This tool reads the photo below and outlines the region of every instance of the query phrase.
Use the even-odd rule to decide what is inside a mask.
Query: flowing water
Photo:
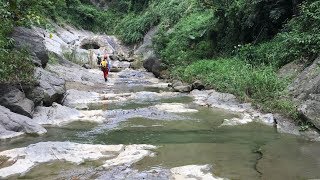
[[[151,144],[157,146],[155,157],[147,157],[135,164],[133,168],[143,171],[155,168],[170,168],[194,164],[208,164],[213,165],[213,172],[216,176],[232,179],[311,179],[320,178],[320,143],[307,141],[292,135],[277,133],[276,128],[257,123],[251,123],[239,126],[220,126],[224,119],[229,119],[238,116],[236,114],[217,109],[202,107],[193,104],[190,97],[184,95],[180,97],[172,98],[163,98],[155,101],[122,103],[105,105],[95,104],[89,105],[90,109],[101,109],[106,111],[114,109],[124,109],[128,110],[142,108],[162,103],[183,103],[189,107],[199,111],[195,113],[177,113],[184,118],[178,120],[174,119],[163,120],[151,119],[147,117],[138,117],[118,122],[114,128],[105,128],[101,125],[92,123],[75,122],[59,128],[50,127],[46,135],[35,137],[29,136],[0,142],[0,150],[23,147],[33,143],[45,141],[69,141],[82,143],[99,144]],[[78,166],[61,162],[51,162],[36,167],[20,179],[64,179],[67,175],[62,175],[85,169],[92,172],[101,164],[97,162],[87,162]],[[121,90],[125,83],[114,87],[116,92],[136,92],[148,90],[139,86]],[[161,92],[153,87],[152,92]]]

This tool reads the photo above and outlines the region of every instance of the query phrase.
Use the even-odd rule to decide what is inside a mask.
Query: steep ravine
[[[116,38],[103,35],[96,35],[90,32],[76,30],[71,27],[56,27],[57,30],[52,39],[43,29],[34,29],[35,33],[44,33],[44,43],[49,52],[57,54],[51,57],[42,74],[48,73],[65,82],[65,93],[59,103],[53,101],[51,106],[36,106],[31,118],[21,122],[32,122],[34,126],[46,128],[47,133],[39,136],[25,135],[0,141],[0,178],[48,179],[185,179],[189,178],[204,179],[270,179],[301,179],[320,178],[320,160],[318,155],[320,144],[316,141],[310,141],[295,135],[278,133],[288,127],[284,124],[275,129],[273,115],[258,112],[248,104],[241,103],[233,95],[209,90],[194,90],[190,93],[174,92],[167,82],[156,78],[144,69],[130,69],[132,58],[126,56],[130,50],[120,44]],[[108,82],[104,82],[101,71],[95,65],[95,53],[105,51],[113,55],[111,63],[113,67]],[[84,49],[80,47],[96,47],[100,49]],[[53,90],[60,83],[51,83]],[[315,133],[311,140],[319,140]],[[257,154],[257,146],[263,157]],[[86,63],[88,69],[81,66]],[[69,62],[68,59],[78,63]]]

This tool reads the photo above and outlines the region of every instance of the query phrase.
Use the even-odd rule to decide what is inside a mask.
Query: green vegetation
[[[21,83],[25,84],[26,83],[32,83],[34,79],[33,76],[33,72],[34,66],[29,55],[27,51],[14,51],[8,52],[4,51],[0,51],[0,84],[5,84],[12,83],[16,84]]]
[[[221,0],[184,1],[176,0],[165,0],[161,1],[149,1],[149,6],[143,8],[138,11],[131,11],[120,21],[116,32],[125,42],[130,44],[141,41],[145,33],[156,24],[160,28],[153,40],[154,48],[171,72],[173,77],[189,82],[200,79],[208,86],[224,92],[233,93],[243,100],[252,102],[265,111],[280,112],[294,118],[298,117],[295,104],[290,99],[286,88],[291,79],[279,79],[276,73],[280,67],[290,62],[298,60],[307,65],[319,55],[320,41],[319,37],[320,21],[320,1],[312,0],[297,0],[293,1],[277,0],[273,1],[261,0],[239,0],[235,1]]]

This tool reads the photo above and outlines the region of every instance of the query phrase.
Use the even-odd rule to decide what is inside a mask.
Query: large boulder
[[[295,99],[298,104],[298,109],[302,116],[303,117],[307,120],[314,124],[319,130],[320,128],[320,72],[320,67],[320,57],[319,57],[308,67],[301,73],[300,73],[292,84],[289,89],[290,89],[292,95]]]
[[[34,122],[30,118],[12,112],[8,109],[2,106],[0,106],[0,139],[12,138],[13,137],[18,136],[25,133],[32,134],[43,134],[47,132],[45,128]]]
[[[192,90],[192,86],[187,84],[182,83],[181,81],[175,80],[172,82],[172,86],[173,90],[175,90],[177,92],[190,92]]]
[[[38,83],[38,87],[37,85],[32,91],[28,93],[28,97],[33,100],[36,104],[40,104],[42,101],[45,106],[50,106],[54,102],[61,103],[62,100],[66,91],[65,84],[65,80],[64,80],[56,75],[41,68],[37,68],[35,71],[35,77]]]
[[[0,93],[0,105],[1,105],[9,109],[13,112],[32,118],[33,113],[34,109],[34,104],[31,100],[26,98],[25,94],[18,89],[18,88],[13,87],[10,87],[6,88],[0,88],[1,92]]]
[[[162,66],[162,62],[160,58],[157,57],[154,51],[152,43],[152,40],[156,33],[158,32],[159,28],[158,26],[151,28],[147,34],[145,36],[142,44],[135,50],[134,54],[137,56],[141,56],[143,60],[143,66],[147,71],[151,72],[157,77],[162,77],[162,72],[165,68]]]
[[[320,57],[314,61],[312,65],[306,68],[303,72],[299,74],[290,87],[291,93],[295,98],[301,100],[305,100],[310,99],[310,95],[315,94],[320,94],[320,69],[319,71],[320,63]]]
[[[307,100],[300,103],[302,104],[298,107],[298,111],[302,114],[303,117],[309,121],[314,124],[317,129],[320,129],[320,101],[316,100],[308,99],[310,100]],[[320,97],[319,95],[318,97]]]
[[[162,61],[157,57],[156,56],[153,52],[150,52],[144,55],[143,60],[144,61],[143,66],[147,71],[151,72],[157,77],[161,77],[161,73],[164,69],[162,65]]]
[[[35,65],[45,67],[49,59],[48,53],[46,47],[44,43],[44,37],[42,36],[38,33],[31,29],[26,28],[22,27],[15,27],[13,31],[13,32],[12,36],[15,41],[15,47],[19,49],[27,48],[26,49],[31,53],[32,59],[35,64]]]

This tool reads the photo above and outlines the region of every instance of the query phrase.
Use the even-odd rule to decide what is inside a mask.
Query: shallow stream
[[[221,126],[224,119],[230,119],[239,115],[221,110],[198,106],[192,103],[192,98],[183,95],[176,98],[163,98],[159,100],[143,102],[132,102],[106,105],[92,104],[89,109],[101,109],[105,111],[117,109],[123,109],[127,110],[143,108],[162,103],[182,103],[193,109],[198,109],[196,113],[175,113],[184,118],[178,120],[174,119],[161,120],[138,117],[119,122],[112,128],[108,128],[100,124],[77,122],[58,128],[49,126],[47,135],[36,137],[29,136],[1,142],[0,150],[22,147],[38,142],[47,141],[69,141],[81,143],[98,144],[151,144],[159,147],[154,151],[157,155],[153,157],[147,157],[135,164],[133,168],[143,171],[155,168],[170,168],[187,165],[209,164],[213,166],[212,171],[216,176],[232,179],[305,179],[320,178],[320,143],[307,141],[299,137],[291,135],[277,133],[276,128],[257,123],[253,123],[237,126]],[[85,169],[87,173],[91,172],[90,178],[94,178],[94,172],[100,164],[99,162],[88,162],[76,167],[72,164],[60,162],[51,162],[36,167],[24,176],[18,178],[23,179],[57,179],[70,178],[72,173]],[[129,92],[138,92],[147,89],[137,86],[137,88],[131,87]],[[123,83],[113,87],[118,94],[124,86],[124,80]],[[152,91],[161,92],[153,88]],[[127,89],[121,92],[128,92]]]

